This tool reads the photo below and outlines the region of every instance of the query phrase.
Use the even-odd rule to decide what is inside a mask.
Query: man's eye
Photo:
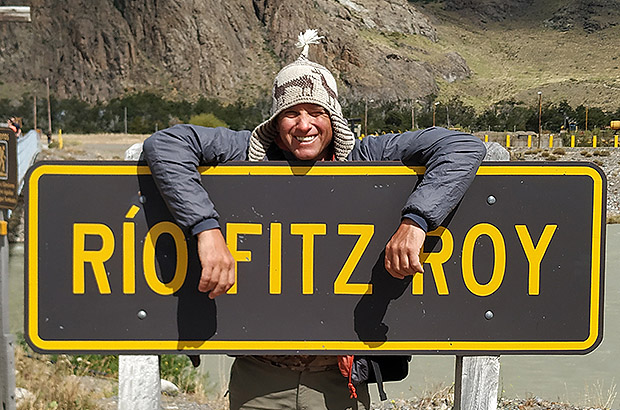
[[[328,112],[322,110],[320,111],[314,111],[309,114],[314,117],[318,117],[324,115],[328,114],[326,113]]]
[[[298,116],[298,113],[294,111],[285,111],[283,114],[284,117],[289,118],[294,118]]]

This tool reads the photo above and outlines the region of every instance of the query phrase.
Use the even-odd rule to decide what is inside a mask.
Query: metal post
[[[539,124],[538,129],[538,148],[540,148],[540,140],[542,133],[541,119],[542,111],[542,92],[538,90],[538,103],[539,107],[538,120]]]
[[[367,136],[367,121],[368,105],[368,101],[366,97],[365,100],[365,104],[364,121],[364,136]]]
[[[33,108],[34,125],[34,129],[36,132],[37,128],[37,99],[36,95],[32,98],[34,99]]]
[[[3,410],[16,410],[15,393],[15,372],[14,337],[10,334],[9,317],[9,253],[7,211],[3,209],[0,212],[0,402]],[[27,6],[4,6],[0,8],[0,21],[11,22],[31,22],[31,9]]]
[[[52,128],[51,111],[50,94],[49,77],[46,78],[47,97],[47,101],[48,119],[48,136],[52,136]]]
[[[3,410],[15,410],[16,406],[15,401],[14,338],[10,333],[9,326],[9,264],[8,225],[6,215],[6,210],[1,210],[0,215],[0,304],[1,309],[0,314],[0,401]]]
[[[127,134],[127,107],[124,107],[124,133]]]

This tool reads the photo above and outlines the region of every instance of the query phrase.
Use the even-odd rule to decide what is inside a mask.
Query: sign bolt
[[[137,314],[138,318],[142,320],[146,318],[147,316],[147,312],[144,310],[139,310]]]
[[[142,195],[140,195],[139,198],[139,202],[143,204],[144,204],[148,201],[147,200],[146,196]]]
[[[496,199],[493,195],[489,195],[487,199],[487,203],[490,205],[492,205],[496,203]]]
[[[494,317],[494,313],[490,310],[489,310],[487,311],[486,311],[484,315],[485,317],[485,319],[490,320]]]

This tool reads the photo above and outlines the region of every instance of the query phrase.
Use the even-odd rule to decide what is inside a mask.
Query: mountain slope
[[[533,102],[539,89],[547,99],[616,109],[620,95],[620,74],[617,48],[620,38],[620,0],[474,0],[437,2],[404,0],[272,0],[187,1],[173,0],[25,0],[20,3],[32,7],[33,23],[0,24],[0,97],[19,96],[26,91],[42,93],[46,76],[50,78],[52,92],[59,98],[75,97],[89,101],[108,100],[123,93],[146,90],[162,93],[174,99],[192,99],[203,96],[220,98],[225,101],[250,100],[267,95],[275,73],[299,54],[294,45],[297,33],[307,28],[317,28],[325,38],[320,46],[312,47],[310,57],[331,69],[337,77],[343,97],[356,99],[413,100],[438,94],[440,101],[456,96],[480,109],[503,98]]]

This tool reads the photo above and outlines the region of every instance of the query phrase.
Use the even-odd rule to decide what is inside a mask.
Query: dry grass
[[[118,363],[116,355],[43,355],[35,353],[25,345],[25,341],[20,340],[15,349],[16,386],[20,391],[27,390],[25,394],[20,392],[17,396],[17,410],[48,410],[52,409],[75,410],[116,410],[118,399]],[[228,409],[228,400],[223,391],[216,392],[211,389],[208,374],[202,375],[192,367],[185,355],[161,355],[160,374],[162,378],[175,384],[180,390],[179,394],[168,396],[162,393],[161,400],[165,408],[188,409],[197,409],[202,404],[207,404],[210,409]]]
[[[64,409],[69,410],[92,409],[101,409],[97,401],[113,394],[115,385],[114,380],[93,378],[95,377],[88,375],[88,369],[78,370],[65,355],[55,356],[56,360],[52,362],[49,356],[44,356],[26,351],[24,347],[18,344],[15,349],[16,384],[17,388],[24,388],[32,394],[19,401],[18,410],[35,410]]]
[[[479,16],[461,12],[446,12],[438,6],[427,6],[438,19],[437,28],[439,41],[423,48],[432,55],[455,50],[465,58],[473,73],[470,79],[451,83],[440,82],[439,100],[448,100],[455,96],[479,110],[488,106],[491,102],[514,98],[534,106],[537,100],[537,91],[543,91],[543,101],[560,101],[565,99],[573,106],[590,104],[613,110],[617,108],[620,95],[620,70],[618,62],[608,58],[616,55],[616,40],[620,35],[620,26],[614,26],[585,36],[581,28],[564,33],[544,27],[543,21],[562,6],[558,5],[542,11],[536,1],[523,11],[524,15],[498,22],[479,23]],[[421,57],[422,62],[429,57]]]
[[[600,409],[606,410],[611,409],[617,396],[617,392],[616,390],[617,386],[613,380],[608,388],[604,387],[602,382],[598,381],[593,384],[591,388],[586,388],[586,401],[589,405],[594,407]]]

